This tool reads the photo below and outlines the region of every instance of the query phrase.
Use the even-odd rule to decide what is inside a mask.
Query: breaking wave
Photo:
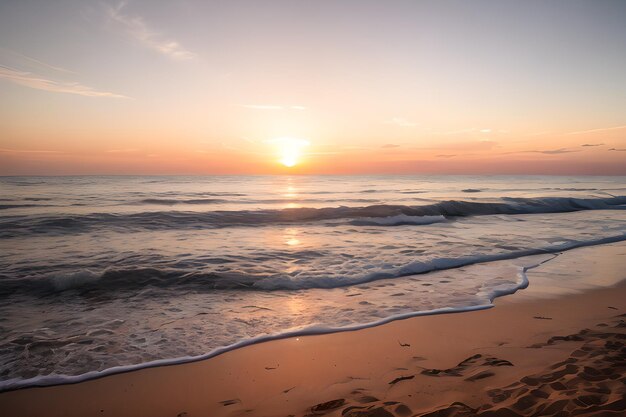
[[[356,207],[294,208],[280,209],[225,211],[193,212],[170,211],[166,212],[144,212],[128,214],[100,213],[81,215],[68,215],[6,216],[0,220],[0,238],[39,234],[49,234],[53,235],[78,233],[101,227],[134,231],[147,230],[220,228],[234,226],[259,226],[273,224],[301,223],[347,219],[350,224],[391,226],[402,224],[428,224],[433,217],[458,217],[503,214],[507,215],[574,212],[583,210],[626,209],[626,195],[606,198],[563,198],[559,197],[537,198],[504,198],[499,202],[482,202],[449,200],[427,205],[414,206],[385,204]],[[395,219],[406,219],[399,223]],[[420,215],[425,219],[419,220]]]
[[[81,296],[100,295],[108,292],[115,293],[119,291],[137,291],[149,287],[176,289],[182,291],[247,290],[268,291],[318,289],[326,289],[351,286],[384,279],[395,278],[461,267],[476,264],[511,259],[540,254],[554,253],[580,247],[617,242],[626,240],[626,233],[592,240],[557,242],[552,245],[490,254],[479,254],[457,257],[438,257],[428,260],[411,262],[392,270],[380,270],[347,277],[303,275],[296,277],[283,274],[249,275],[241,273],[222,273],[170,268],[136,268],[118,269],[112,268],[97,272],[87,269],[61,273],[56,273],[12,279],[0,276],[0,297],[18,293],[28,293],[32,295],[51,295],[69,290],[76,290]]]

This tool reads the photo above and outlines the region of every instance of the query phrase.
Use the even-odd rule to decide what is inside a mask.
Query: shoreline
[[[363,411],[355,398],[367,391],[381,404],[380,408],[393,415],[401,404],[415,413],[418,401],[424,411],[438,408],[434,397],[442,399],[469,382],[455,376],[434,377],[416,373],[416,369],[451,370],[445,366],[460,365],[482,346],[481,358],[489,357],[514,363],[512,367],[497,367],[467,362],[463,372],[463,377],[483,376],[471,382],[470,387],[495,386],[499,383],[513,382],[513,376],[527,376],[565,358],[569,353],[571,341],[546,349],[530,351],[525,346],[544,343],[552,337],[568,332],[573,334],[587,327],[594,327],[598,320],[610,321],[626,310],[626,286],[623,281],[617,287],[586,290],[582,293],[558,296],[550,291],[552,269],[583,262],[579,251],[602,253],[611,267],[595,272],[597,280],[613,274],[613,283],[623,277],[619,275],[626,264],[626,245],[622,243],[574,249],[529,272],[530,288],[513,296],[496,299],[496,307],[459,314],[439,314],[394,321],[380,326],[329,334],[283,338],[228,351],[210,359],[177,365],[146,368],[68,385],[59,385],[42,388],[25,388],[0,394],[0,409],[6,409],[16,416],[59,415],[171,416],[218,415],[302,415],[313,412],[315,405],[342,398],[343,403],[326,404],[324,414],[337,415],[348,407]],[[407,387],[429,383],[430,395],[405,393]],[[396,408],[382,404],[390,398],[397,402]],[[547,294],[556,297],[547,304],[542,297]],[[618,310],[599,307],[598,302]],[[578,274],[590,274],[579,267]]]
[[[136,364],[115,366],[101,370],[91,371],[76,375],[47,375],[24,379],[18,378],[0,381],[0,393],[23,389],[71,384],[75,384],[124,373],[133,372],[156,367],[173,366],[207,360],[232,351],[261,343],[266,343],[293,337],[301,337],[357,331],[388,324],[394,321],[433,315],[462,313],[493,308],[497,299],[518,293],[521,290],[526,290],[529,284],[526,272],[542,265],[567,252],[578,249],[610,247],[622,245],[626,246],[626,240],[623,235],[581,242],[563,244],[561,251],[551,250],[528,250],[526,254],[512,257],[506,254],[492,256],[493,259],[464,263],[451,268],[436,269],[402,277],[408,277],[457,270],[461,271],[466,267],[485,266],[489,267],[497,265],[505,261],[510,261],[520,269],[518,273],[520,280],[514,287],[503,290],[494,290],[488,295],[488,304],[478,304],[461,307],[443,307],[430,310],[422,310],[393,315],[376,321],[340,327],[328,327],[312,326],[301,329],[289,330],[275,334],[257,336],[214,349],[206,353],[195,356],[188,356],[160,359]],[[365,284],[373,282],[368,280]]]

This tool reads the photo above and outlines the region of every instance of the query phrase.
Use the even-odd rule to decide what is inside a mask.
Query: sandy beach
[[[0,408],[6,416],[289,416],[436,416],[625,415],[626,358],[625,339],[626,286],[621,280],[626,269],[626,244],[618,243],[568,251],[528,273],[529,289],[496,300],[494,308],[479,311],[418,317],[358,331],[285,339],[249,346],[201,362],[139,370],[71,385],[24,389],[0,394]],[[565,267],[570,275],[584,276],[587,284],[567,289],[565,281],[559,290],[554,287],[554,276]]]

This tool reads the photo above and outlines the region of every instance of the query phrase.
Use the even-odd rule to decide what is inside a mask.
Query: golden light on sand
[[[276,146],[279,157],[279,162],[286,167],[293,167],[298,164],[301,158],[303,149],[304,148],[310,145],[310,142],[304,139],[288,137],[284,137],[280,138],[276,138],[268,141]]]

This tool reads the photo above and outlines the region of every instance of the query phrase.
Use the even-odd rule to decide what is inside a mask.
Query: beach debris
[[[618,308],[612,306],[608,306],[607,308],[615,310],[618,310]]]
[[[274,370],[278,368],[280,366],[278,365],[274,367],[270,367],[266,366],[264,369],[269,371],[270,370]]]
[[[368,380],[371,378],[361,377],[348,376],[347,378],[350,380]]]
[[[409,375],[411,376],[401,376],[396,378],[390,382],[389,381],[389,385],[394,385],[399,382],[406,380],[410,380],[414,378],[416,376],[412,375]]]
[[[295,388],[297,387],[295,386],[292,387],[282,391],[284,392],[282,393],[286,394],[288,393]]]
[[[344,405],[345,403],[345,399],[341,398],[342,399],[337,399],[318,404],[311,407],[311,411],[315,412],[314,413],[326,411],[330,410],[335,409]]]
[[[403,343],[399,341],[398,340],[398,344],[402,347],[410,347],[411,345],[407,343]]]
[[[537,316],[532,317],[535,319],[544,320],[552,320],[552,318],[551,317]]]
[[[237,397],[236,399],[226,400],[218,402],[224,406],[229,406],[235,404],[241,403],[241,402]]]
[[[261,310],[274,311],[270,308],[260,306],[252,305],[247,305],[242,307],[243,308],[248,308],[252,309]]]

